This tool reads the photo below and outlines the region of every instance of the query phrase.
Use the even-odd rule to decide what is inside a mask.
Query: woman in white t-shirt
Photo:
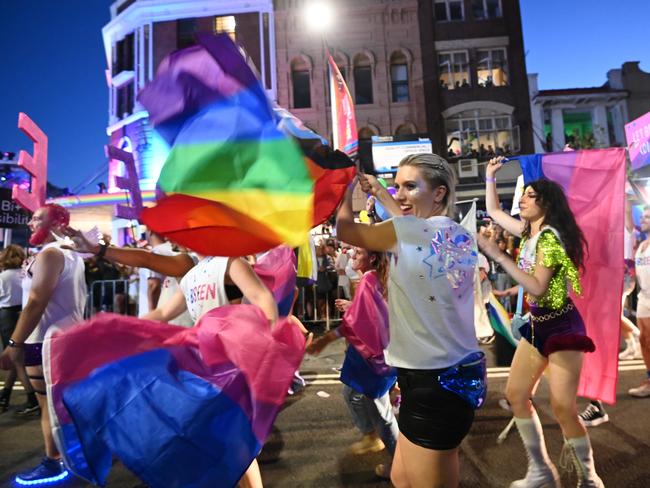
[[[22,265],[26,257],[24,250],[18,245],[12,244],[3,250],[0,256],[0,332],[1,344],[3,348],[7,347],[12,334],[15,329],[22,306]],[[6,376],[3,388],[0,392],[0,414],[9,408],[10,398],[15,381],[18,377],[23,385],[31,405],[37,405],[36,398],[24,367],[17,368],[14,364]]]
[[[395,218],[375,225],[355,223],[352,208],[352,190],[348,190],[337,217],[337,236],[345,242],[376,251],[392,252],[388,287],[390,342],[385,352],[386,363],[398,368],[398,378],[402,399],[399,422],[400,433],[391,472],[391,480],[396,487],[421,486],[456,487],[459,481],[458,447],[472,425],[475,405],[445,387],[443,373],[469,356],[480,354],[474,331],[473,302],[473,279],[477,256],[474,238],[452,219],[455,198],[453,173],[445,159],[433,154],[416,154],[404,158],[400,163],[395,182],[396,191],[395,199],[372,177],[360,175],[362,189],[373,194]]]

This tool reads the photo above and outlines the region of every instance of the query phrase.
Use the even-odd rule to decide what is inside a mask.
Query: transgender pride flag
[[[587,332],[596,345],[596,352],[585,355],[578,395],[602,400],[608,403],[615,403],[618,372],[618,356],[622,291],[624,270],[623,247],[625,169],[625,148],[606,149],[573,151],[519,157],[526,184],[542,177],[555,181],[563,187],[571,208],[584,234],[589,246],[584,272],[581,276],[583,296],[573,298],[586,324]]]
[[[286,319],[279,320],[271,329],[262,311],[253,305],[234,305],[217,308],[204,315],[195,327],[188,329],[166,324],[110,314],[101,314],[86,322],[61,329],[51,328],[44,345],[44,363],[50,413],[55,439],[67,467],[77,475],[98,485],[105,486],[114,455],[151,488],[188,487],[233,487],[262,448],[304,353],[305,340],[298,328]]]

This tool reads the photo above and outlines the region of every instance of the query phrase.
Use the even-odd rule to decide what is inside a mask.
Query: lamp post
[[[329,49],[326,38],[326,34],[332,26],[334,14],[331,3],[326,0],[310,0],[305,6],[303,12],[303,19],[309,32],[320,36],[321,44],[321,57],[324,61],[325,66],[324,75],[324,100],[327,100],[329,71],[326,53],[329,54]],[[327,134],[331,131],[331,124],[328,117],[325,118]]]

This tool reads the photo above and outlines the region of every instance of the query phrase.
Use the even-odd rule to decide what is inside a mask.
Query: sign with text
[[[7,228],[16,229],[20,228],[27,229],[27,224],[30,219],[30,215],[24,211],[22,207],[12,199],[12,189],[0,189],[0,228]]]
[[[644,115],[625,125],[625,130],[628,147],[629,156],[632,169],[635,170],[650,163],[650,111]]]
[[[394,172],[402,159],[408,155],[422,153],[432,153],[432,144],[430,140],[425,138],[420,138],[419,140],[403,141],[393,141],[389,138],[373,137],[372,144],[372,155],[375,169],[377,173],[383,173]]]

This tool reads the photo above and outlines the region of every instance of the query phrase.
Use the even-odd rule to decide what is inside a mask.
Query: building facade
[[[308,126],[331,140],[331,129],[327,57],[328,49],[346,81],[355,103],[356,118],[360,139],[368,139],[372,136],[413,135],[426,132],[421,51],[418,18],[418,2],[414,0],[358,0],[354,2],[343,0],[327,0],[335,21],[322,36],[309,30],[304,12],[310,0],[276,0],[275,5],[278,87],[277,100],[280,105],[289,109]]]
[[[269,95],[275,98],[276,84],[273,5],[271,0],[249,0],[245,2],[225,0],[118,0],[111,5],[111,20],[102,30],[106,57],[108,65],[107,78],[109,85],[109,112],[107,132],[110,144],[133,153],[142,190],[153,190],[168,151],[165,143],[156,135],[148,121],[148,114],[137,101],[137,93],[153,78],[157,68],[164,57],[170,53],[193,44],[195,32],[227,33],[242,46],[258,70]],[[108,192],[119,191],[115,184],[115,177],[122,175],[122,163],[110,160]]]

